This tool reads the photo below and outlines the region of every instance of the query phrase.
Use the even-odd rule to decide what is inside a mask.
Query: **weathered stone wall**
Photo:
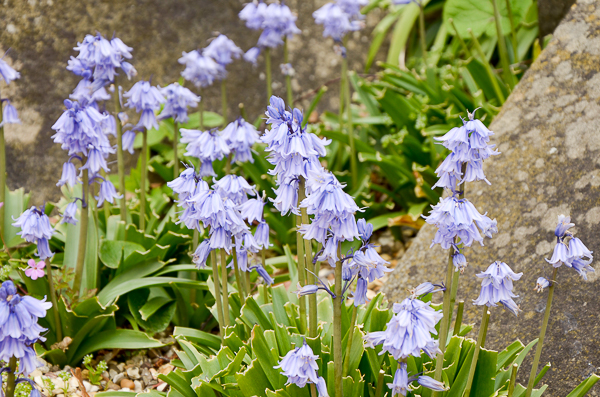
[[[139,72],[138,79],[148,79],[152,75],[154,82],[163,86],[177,80],[183,68],[177,61],[182,52],[204,47],[216,31],[229,35],[244,51],[255,45],[259,34],[246,28],[236,16],[247,0],[90,0],[83,1],[61,0],[5,0],[2,5],[2,17],[0,21],[0,47],[8,52],[7,61],[20,71],[22,77],[7,89],[2,85],[2,97],[9,96],[18,108],[23,124],[7,126],[7,142],[8,185],[12,189],[23,186],[32,192],[35,203],[58,198],[60,191],[54,185],[59,178],[62,163],[66,160],[66,155],[50,138],[53,133],[51,127],[63,110],[63,101],[76,86],[78,78],[65,69],[69,57],[77,53],[72,49],[86,34],[98,31],[109,37],[114,32],[127,44],[134,48],[132,62]],[[327,1],[324,0],[291,0],[286,2],[299,17],[297,25],[304,32],[290,41],[290,59],[297,73],[292,83],[296,94],[315,88],[339,75],[340,59],[334,55],[331,40],[322,38],[322,27],[314,24],[312,12]],[[231,117],[238,114],[238,104],[243,101],[253,119],[263,112],[267,102],[265,80],[260,78],[265,66],[261,58],[257,69],[240,60],[229,66],[228,90],[229,112]],[[361,32],[355,32],[348,46],[351,66],[360,71],[370,40],[368,28]],[[273,52],[274,94],[285,96],[284,80],[279,70],[283,52],[279,49]],[[220,112],[220,85],[216,84],[202,93],[206,109]],[[335,109],[337,96],[334,86],[324,98],[323,105]],[[367,25],[372,27],[379,19],[376,11],[367,20]],[[125,89],[133,82],[124,82]]]
[[[555,239],[553,232],[559,214],[569,214],[577,225],[575,232],[593,251],[600,250],[600,41],[600,0],[579,0],[556,30],[553,39],[518,85],[490,127],[497,134],[491,138],[503,154],[486,161],[485,172],[492,185],[488,187],[485,183],[467,184],[467,195],[479,210],[498,220],[499,234],[485,241],[486,246],[465,250],[469,266],[461,280],[459,298],[464,299],[469,321],[479,322],[480,310],[471,304],[478,295],[481,283],[474,275],[496,260],[502,260],[525,276],[514,284],[522,314],[517,318],[499,308],[492,308],[491,329],[488,333],[489,346],[501,349],[517,337],[525,343],[537,338],[546,304],[546,293],[536,294],[533,290],[537,276],[551,277],[551,268],[543,259],[551,256]],[[600,366],[600,300],[600,268],[585,282],[571,269],[561,267],[546,341],[541,363],[552,362],[552,368],[545,378],[551,396],[564,396],[576,385]],[[385,289],[394,301],[406,297],[405,288],[426,281],[439,282],[444,280],[447,253],[438,248],[428,249],[436,230],[425,225],[394,271]],[[531,356],[520,371],[521,380],[529,376]]]

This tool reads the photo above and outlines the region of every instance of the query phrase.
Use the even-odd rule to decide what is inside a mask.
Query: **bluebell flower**
[[[325,243],[321,255],[317,255],[316,259],[321,262],[323,261],[327,261],[331,267],[336,267],[336,263],[341,259],[338,256],[338,248],[340,241],[332,236]]]
[[[167,182],[167,186],[171,188],[173,192],[177,194],[180,201],[186,199],[191,196],[193,196],[196,191],[197,183],[197,177],[194,167],[186,167],[179,176],[172,181]]]
[[[6,104],[4,105],[3,112],[3,117],[2,124],[20,124],[21,120],[19,119],[17,111],[15,107],[13,106],[9,100],[5,100]]]
[[[167,118],[173,118],[174,121],[180,123],[186,123],[189,119],[187,112],[187,107],[196,107],[201,99],[201,98],[193,93],[188,89],[175,82],[164,88],[160,89],[162,95],[167,99],[164,107],[158,118],[160,120]]]
[[[513,288],[513,281],[521,278],[523,273],[514,273],[510,267],[505,262],[496,261],[489,266],[485,272],[477,274],[477,277],[482,278],[482,288],[478,298],[472,302],[477,305],[497,306],[499,302],[516,316],[520,310],[512,298],[517,296],[512,292]]]
[[[251,148],[259,139],[259,134],[255,127],[240,117],[238,119],[227,125],[221,134],[227,143],[230,150],[235,155],[231,162],[244,162],[248,161],[252,163],[254,162],[252,155]]]
[[[427,388],[435,391],[439,391],[441,392],[449,390],[449,388],[442,382],[436,380],[428,376],[418,376],[417,381],[420,385]]]
[[[361,277],[371,282],[384,277],[385,273],[393,271],[386,266],[390,262],[385,261],[376,251],[373,247],[368,247],[364,250],[360,250],[354,254],[351,266],[356,268]]]
[[[368,223],[362,218],[357,221],[357,227],[359,235],[362,240],[366,242],[369,241],[372,235],[373,231],[373,225],[370,223]]]
[[[185,129],[180,129],[182,137],[181,142],[187,145],[185,155],[201,159],[202,165],[199,174],[200,178],[207,176],[216,176],[212,167],[212,162],[216,160],[221,160],[230,153],[227,143],[220,133],[215,129],[204,131]]]
[[[276,199],[270,199],[273,203],[274,207],[282,214],[280,215],[285,215],[289,212],[299,215],[300,213],[297,206],[298,200],[298,180],[293,180],[288,183],[280,185],[277,189],[273,189],[276,195]]]
[[[100,186],[98,196],[95,196],[95,198],[98,202],[96,207],[101,207],[105,201],[110,202],[108,203],[114,204],[114,199],[122,199],[123,195],[117,194],[116,190],[113,184],[109,180],[103,179]]]
[[[547,262],[551,264],[555,267],[559,267],[563,264],[568,264],[570,260],[569,249],[567,245],[564,242],[560,241],[554,246],[553,254],[550,260],[546,259]]]
[[[63,217],[62,222],[65,223],[69,223],[75,225],[77,224],[76,213],[77,215],[77,205],[75,200],[67,205],[63,213]]]
[[[117,74],[117,68],[121,68],[129,79],[136,74],[135,70],[132,65],[123,60],[132,57],[130,52],[134,49],[127,46],[118,38],[113,38],[110,42],[99,33],[96,35],[86,35],[83,41],[73,48],[79,52],[76,59],[79,61],[70,61],[67,69],[85,78],[89,79],[93,76],[95,87],[99,88],[113,81]],[[91,75],[86,71],[93,71]]]
[[[298,288],[295,292],[299,298],[303,296],[304,296],[317,293],[319,289],[320,289],[318,285],[310,284],[304,285],[306,286],[301,286],[299,282],[296,287]]]
[[[285,385],[294,384],[301,388],[305,387],[307,383],[312,383],[318,386],[323,378],[317,377],[318,366],[316,362],[318,356],[313,354],[313,351],[305,341],[302,346],[288,352],[274,368],[282,370],[282,374],[288,378]],[[328,397],[326,387],[325,389],[322,383],[319,392],[319,397]]]
[[[244,21],[247,27],[252,30],[258,30],[262,29],[263,24],[266,11],[267,11],[267,6],[264,2],[252,1],[247,4],[238,14],[240,20]]]
[[[411,299],[416,299],[422,296],[432,293],[444,291],[446,289],[442,286],[436,285],[429,282],[425,282],[410,290],[409,289]]]
[[[105,153],[96,148],[91,148],[88,152],[87,160],[85,164],[81,169],[88,169],[91,174],[96,174],[102,169],[107,172],[109,171],[106,161],[105,157]]]
[[[382,344],[384,348],[380,354],[387,352],[393,356],[396,360],[404,359],[410,356],[421,357],[421,349],[431,357],[435,357],[435,355],[439,350],[431,334],[437,334],[435,326],[443,316],[443,314],[434,310],[430,307],[430,303],[426,303],[419,300],[407,298],[400,304],[395,303],[393,307],[394,314],[388,323],[384,331],[380,331],[368,333],[364,338],[365,342],[365,347],[372,347]]]
[[[445,391],[449,389],[441,382],[435,380],[428,376],[422,376],[416,375],[408,376],[407,365],[405,362],[400,362],[394,376],[393,382],[386,385],[392,390],[392,397],[399,395],[406,396],[408,391],[413,390],[413,388],[409,385],[416,380],[421,386],[437,391]]]
[[[211,251],[210,244],[209,240],[203,240],[198,246],[193,255],[192,261],[198,269],[202,269],[206,267],[206,262],[208,258]]]
[[[78,84],[71,94],[70,93],[69,98],[80,103],[86,103],[94,107],[98,110],[97,102],[109,100],[112,97],[108,93],[104,87],[94,90],[94,86],[92,81],[84,78]]]
[[[562,214],[558,216],[558,222],[557,226],[555,230],[555,235],[560,238],[564,237],[568,230],[576,224],[572,223],[571,222],[571,218]]]
[[[263,198],[260,197],[256,198],[250,199],[241,205],[240,210],[243,218],[251,225],[254,221],[261,222],[263,219],[264,202]]]
[[[57,132],[52,137],[55,143],[60,143],[62,149],[68,151],[69,155],[80,153],[87,155],[89,147],[104,151],[107,156],[111,150],[111,146],[105,133],[104,132],[102,122],[109,116],[101,114],[98,110],[91,106],[83,105],[66,99],[64,102],[66,109],[56,122],[52,127]]]
[[[280,64],[280,68],[282,75],[287,76],[293,77],[295,74],[295,70],[292,65],[291,63],[287,63],[283,64]]]
[[[264,16],[264,20],[262,24],[263,32],[270,31],[276,32],[281,38],[286,37],[290,38],[296,34],[300,34],[301,30],[297,28],[296,23],[297,17],[295,16],[287,5],[280,3],[271,3],[267,8]],[[259,40],[259,46],[260,44],[260,38]]]
[[[181,74],[185,80],[192,82],[197,88],[211,86],[215,80],[220,80],[226,77],[227,73],[224,67],[211,58],[203,55],[199,51],[195,50],[188,53],[184,52],[182,56],[178,61],[181,64],[185,65],[185,69]]]
[[[78,183],[76,169],[74,164],[70,160],[63,164],[62,173],[61,177],[59,181],[56,185],[60,187],[66,184],[70,187],[74,186]]]
[[[256,228],[255,233],[255,239],[258,245],[263,249],[268,249],[271,245],[269,242],[269,226],[267,222],[263,220],[261,220]]]
[[[549,281],[543,277],[539,277],[536,282],[536,285],[534,289],[537,292],[541,292],[545,289],[549,287],[551,285],[550,281]]]
[[[570,263],[572,268],[576,271],[581,275],[583,279],[587,281],[587,273],[590,272],[595,272],[595,269],[590,266],[592,259],[587,260],[583,260],[583,259],[578,257],[578,258],[573,259]]]
[[[250,270],[256,270],[257,272],[263,279],[266,284],[271,285],[275,282],[274,281],[265,268],[261,265],[257,265],[250,268]]]
[[[138,112],[142,112],[138,125],[142,126],[148,130],[152,128],[158,129],[158,124],[156,120],[155,111],[160,109],[161,104],[165,102],[165,99],[158,87],[154,87],[147,81],[139,81],[127,92],[122,95],[129,99],[125,104],[126,107],[133,108]]]
[[[44,213],[43,208],[39,209],[34,206],[23,212],[11,225],[22,229],[16,234],[20,235],[25,241],[32,243],[36,243],[38,249],[37,256],[44,260],[54,255],[50,250],[48,242],[54,232],[50,224],[48,216]]]
[[[221,196],[226,197],[233,201],[235,204],[240,205],[244,204],[248,199],[248,195],[254,196],[256,195],[255,186],[249,184],[243,177],[235,175],[227,175],[219,180],[213,179],[213,187]]]
[[[134,145],[136,134],[136,130],[134,129],[131,129],[124,131],[122,137],[122,147],[124,151],[128,151],[130,154],[134,154]]]
[[[463,254],[459,252],[455,252],[452,256],[453,264],[455,268],[455,271],[460,271],[462,274],[468,265],[468,261],[467,263],[466,258]]]
[[[71,56],[66,69],[77,75],[82,77],[86,80],[92,79],[93,71],[81,60],[72,56]]]
[[[347,33],[359,30],[364,27],[364,23],[362,21],[352,18],[354,16],[347,14],[341,6],[335,3],[327,3],[322,7],[315,11],[313,15],[316,24],[323,25],[324,27],[323,37],[331,37],[336,41],[341,42]]]
[[[203,50],[202,55],[213,58],[216,62],[222,66],[226,66],[232,62],[234,58],[239,59],[243,55],[243,51],[235,45],[236,44],[225,35],[221,34],[211,41],[207,47]]]
[[[7,85],[11,82],[15,80],[20,78],[20,73],[16,71],[6,63],[6,61],[2,58],[0,58],[0,75]]]
[[[344,12],[353,18],[361,18],[363,17],[360,11],[360,8],[367,5],[369,2],[369,0],[336,0],[336,4],[341,7]]]
[[[38,325],[38,318],[44,317],[52,305],[44,300],[40,300],[27,296],[19,296],[13,282],[9,280],[2,283],[0,290],[0,361],[9,362],[10,358],[15,357],[20,360],[19,372],[27,375],[42,364],[37,361],[36,355],[31,346],[34,342],[46,340],[41,334],[47,330]]]
[[[455,237],[459,237],[459,244],[470,247],[475,240],[483,246],[483,239],[477,226],[481,227],[483,233],[489,237],[493,234],[497,232],[496,222],[485,215],[479,213],[472,203],[465,199],[459,199],[454,196],[449,196],[445,198],[441,198],[439,203],[433,206],[429,216],[423,216],[427,223],[437,226],[438,230],[431,245],[440,244],[443,249],[449,249],[455,242]]]
[[[245,61],[250,63],[254,66],[258,65],[257,64],[258,58],[261,52],[261,48],[257,47],[253,47],[244,53],[243,58]]]
[[[356,292],[353,292],[354,304],[357,307],[361,305],[365,304],[370,300],[367,298],[368,284],[367,280],[360,277],[357,280]]]
[[[588,260],[593,258],[592,254],[593,252],[588,249],[579,238],[573,237],[569,240],[568,255],[570,259],[578,258],[582,258],[586,257]]]

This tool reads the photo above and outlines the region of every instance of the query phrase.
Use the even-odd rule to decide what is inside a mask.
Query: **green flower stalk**
[[[490,315],[490,313],[487,306],[483,305],[483,314],[477,341],[470,368],[466,387],[463,396],[468,397],[470,396],[471,389],[473,382],[475,371],[477,366],[478,358],[481,348],[484,347]]]
[[[140,155],[141,157],[141,168],[140,191],[140,203],[139,226],[140,230],[145,231],[146,202],[146,184],[148,176],[148,172],[147,161],[148,156],[147,133],[147,129],[142,132],[142,150]]]
[[[78,249],[73,286],[75,292],[81,296],[85,296],[85,291],[81,292],[81,285],[86,252],[88,228],[89,216],[89,211],[88,207],[89,201],[89,183],[88,170],[83,168],[82,173],[82,189],[81,210],[80,229]]]
[[[343,397],[343,365],[342,342],[342,282],[343,284],[342,276],[343,272],[342,267],[342,261],[337,261],[335,269],[335,286],[333,302],[334,321],[333,322],[333,344],[334,366],[334,375],[335,397]],[[338,243],[338,257],[341,257],[341,245]]]
[[[223,340],[225,336],[224,327],[224,322],[223,305],[220,287],[218,267],[216,254],[216,250],[212,250],[210,254],[212,271],[213,280],[215,296],[214,297],[216,302],[217,310],[217,318],[219,323],[221,339]]]
[[[47,258],[47,273],[50,297],[52,304],[53,315],[54,315],[56,338],[58,342],[62,341],[63,337],[62,333],[62,329],[58,307],[56,294],[54,282],[52,274],[52,269],[51,258]]]
[[[9,362],[9,370],[7,376],[6,397],[14,397],[16,383],[17,357],[12,357]]]
[[[126,223],[127,221],[126,195],[125,180],[125,168],[123,152],[123,143],[122,139],[123,135],[122,126],[118,116],[121,112],[120,92],[120,88],[117,84],[115,75],[115,81],[114,85],[115,89],[114,97],[115,117],[117,133],[117,162],[119,186],[119,190],[123,196],[119,203],[120,207],[120,213],[121,221]]]
[[[174,164],[174,178],[176,178],[179,174],[179,160],[178,151],[179,135],[179,131],[178,124],[175,120],[174,125],[174,131],[172,147],[173,148]]]
[[[346,108],[346,128],[348,137],[348,141],[350,149],[350,167],[352,182],[352,186],[357,186],[358,180],[357,159],[354,138],[351,104],[351,97],[350,82],[349,82],[347,57],[344,55],[342,62],[341,88],[340,90],[341,98],[340,109]],[[340,119],[340,126],[343,126],[343,115]],[[342,102],[346,104],[342,107]]]
[[[220,249],[221,265],[221,269],[222,273],[221,277],[222,293],[223,304],[224,328],[229,327],[230,325],[229,303],[228,296],[228,272],[226,258],[226,254],[224,249]]]
[[[286,90],[287,98],[287,102],[291,107],[293,104],[293,92],[291,82],[291,77],[290,73],[285,73]],[[289,55],[288,42],[287,37],[284,37],[283,54],[283,61],[284,65],[289,65]],[[307,114],[306,116],[307,120],[310,115]]]
[[[228,122],[227,109],[227,94],[226,83],[226,79],[221,80],[221,99],[222,113],[223,121],[222,126],[224,127],[226,126]]]
[[[266,48],[265,51],[265,60],[266,76],[267,94],[267,98],[270,98],[272,95],[272,79],[271,58],[271,53],[270,48]]]

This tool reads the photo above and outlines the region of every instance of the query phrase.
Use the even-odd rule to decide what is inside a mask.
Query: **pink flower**
[[[28,266],[29,266],[25,271],[25,275],[33,280],[35,280],[45,275],[45,271],[43,270],[46,265],[44,261],[41,261],[36,264],[35,260],[31,258],[28,262]]]

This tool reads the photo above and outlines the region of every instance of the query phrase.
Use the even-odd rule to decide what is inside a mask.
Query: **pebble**
[[[146,368],[145,367],[142,371],[142,373],[141,377],[144,383],[144,384],[148,385],[153,379],[153,376],[150,371]]]
[[[141,393],[143,391],[143,387],[142,383],[138,380],[136,380],[132,383],[134,383],[134,391],[137,393]]]
[[[123,373],[118,373],[113,377],[112,378],[112,382],[116,384],[120,384],[121,380],[125,378],[125,374]]]
[[[126,372],[128,377],[135,380],[140,378],[139,368],[137,367],[133,367],[131,368],[127,368]]]
[[[108,373],[109,375],[108,374],[109,379],[113,379],[120,373],[113,369],[110,369]]]
[[[37,369],[32,372],[31,372],[30,376],[31,378],[40,377],[42,376],[42,372],[38,369]]]
[[[171,364],[163,364],[158,370],[159,373],[165,375],[167,375],[174,370],[174,366]]]
[[[169,385],[165,382],[161,383],[156,387],[156,390],[161,391],[159,392],[163,392],[167,387]]]
[[[125,371],[125,363],[121,363],[117,364],[117,366],[118,370],[122,372]]]
[[[123,388],[127,388],[131,390],[133,390],[135,386],[135,383],[132,381],[128,379],[125,378],[121,380],[120,385]]]
[[[117,391],[120,390],[120,386],[116,384],[112,383],[108,386],[108,389]]]

